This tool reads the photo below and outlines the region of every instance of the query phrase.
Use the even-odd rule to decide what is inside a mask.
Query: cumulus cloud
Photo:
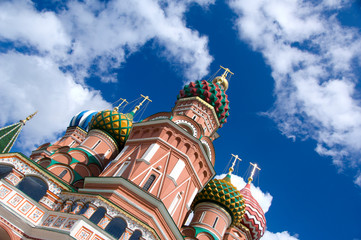
[[[260,187],[256,187],[252,182],[251,185],[251,191],[252,195],[256,200],[259,204],[264,212],[266,214],[271,206],[273,198],[273,197],[270,193],[266,192],[266,193],[261,190]],[[298,235],[292,236],[286,231],[281,232],[273,233],[269,231],[266,231],[264,235],[261,239],[264,240],[296,240],[298,239]],[[232,175],[231,180],[233,185],[239,190],[243,189],[246,185],[247,184],[245,180],[241,177],[237,175]],[[224,178],[227,174],[223,174],[215,176],[216,179],[220,179]]]
[[[298,235],[292,236],[286,231],[274,233],[268,231],[267,230],[261,239],[264,240],[298,240]]]
[[[358,29],[342,26],[337,19],[336,10],[344,6],[345,1],[322,1],[317,3],[309,1],[297,0],[263,0],[250,2],[242,0],[230,0],[229,5],[238,16],[235,22],[240,38],[248,42],[254,50],[261,52],[272,70],[272,76],[275,81],[275,91],[276,101],[274,107],[266,114],[275,120],[283,134],[294,139],[298,137],[303,139],[311,138],[317,141],[316,150],[319,154],[332,157],[335,164],[342,168],[346,167],[359,168],[361,164],[361,144],[358,140],[361,136],[361,115],[360,92],[356,89],[360,79],[355,73],[360,66],[361,46],[361,37]],[[358,177],[354,183],[361,185]]]
[[[190,4],[198,4],[206,8],[215,0],[191,0],[178,2],[146,0],[113,0],[104,2],[99,0],[71,1],[63,2],[64,6],[57,9],[37,9],[31,0],[0,1],[0,84],[5,91],[1,91],[0,98],[4,108],[9,114],[0,116],[0,124],[2,125],[22,119],[35,110],[40,110],[36,119],[28,123],[21,136],[19,145],[27,152],[32,146],[47,141],[54,141],[57,135],[65,129],[70,118],[80,110],[89,109],[102,109],[109,105],[97,90],[87,87],[84,78],[97,75],[103,82],[116,82],[117,77],[112,70],[125,64],[127,57],[137,51],[149,41],[156,45],[160,55],[182,70],[187,80],[198,79],[207,74],[212,58],[208,52],[208,38],[187,27],[184,16]]]
[[[5,104],[2,105],[2,111],[10,114],[3,114],[0,118],[0,126],[8,122],[16,122],[27,117],[27,115],[32,113],[38,110],[38,114],[30,121],[24,127],[17,144],[27,151],[34,148],[34,146],[48,141],[53,142],[60,133],[65,130],[74,114],[85,109],[91,109],[100,110],[109,107],[109,104],[104,100],[99,92],[85,87],[75,82],[71,75],[62,73],[56,64],[51,60],[42,57],[34,56],[29,56],[13,52],[5,54],[0,54],[0,84],[4,90],[0,95],[0,102]]]

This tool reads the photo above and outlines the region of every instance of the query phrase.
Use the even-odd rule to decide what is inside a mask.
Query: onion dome
[[[106,132],[109,135],[115,140],[121,150],[124,145],[126,141],[129,136],[132,126],[134,112],[126,114],[120,113],[116,110],[105,110],[97,113],[93,118],[89,126],[89,130],[96,129]]]
[[[90,110],[87,110],[80,112],[73,117],[70,122],[69,127],[73,127],[77,126],[81,128],[86,131],[88,131],[89,127],[89,124],[93,116],[97,114],[97,111]]]
[[[181,90],[177,98],[179,99],[184,98],[197,96],[204,100],[212,106],[213,106],[217,115],[218,119],[220,123],[220,128],[225,123],[227,118],[229,115],[229,103],[228,98],[225,92],[228,87],[228,82],[224,79],[221,77],[216,77],[213,82],[204,80],[200,81],[192,82],[185,86],[183,90]],[[219,81],[219,79],[225,80],[226,81]]]
[[[247,183],[247,184],[240,192],[243,197],[245,201],[245,213],[243,218],[241,221],[242,225],[243,225],[248,228],[252,236],[252,240],[257,240],[261,238],[263,235],[265,231],[266,227],[266,221],[264,213],[261,207],[257,201],[254,198],[251,193],[250,187],[250,183]]]
[[[221,179],[215,179],[211,180],[195,198],[192,204],[192,210],[199,202],[212,202],[217,204],[221,206],[231,215],[232,219],[232,224],[236,224],[241,221],[243,216],[245,207],[244,200],[242,196],[237,188],[233,186],[230,180],[231,175],[227,174],[225,178]]]

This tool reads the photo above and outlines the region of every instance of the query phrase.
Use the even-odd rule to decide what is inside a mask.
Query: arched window
[[[154,181],[156,177],[153,173],[148,179],[144,185],[143,188],[145,191],[148,191],[150,187]]]
[[[105,231],[114,237],[114,238],[119,239],[125,231],[127,224],[122,218],[116,217],[111,220],[105,229]]]
[[[46,182],[40,178],[39,177],[31,176],[26,176],[17,186],[17,188],[37,202],[45,195],[47,190],[48,190],[48,186]]]
[[[6,165],[0,165],[0,179],[4,178],[5,177],[11,172],[12,172],[13,167]]]
[[[64,170],[57,176],[60,178],[62,178],[67,174],[68,170],[64,169],[66,170]]]
[[[139,240],[142,235],[141,231],[137,230],[136,231],[135,230],[129,239],[130,240]]]
[[[95,224],[98,224],[99,222],[104,216],[106,212],[106,209],[102,207],[101,207],[97,209],[90,218],[89,220]]]

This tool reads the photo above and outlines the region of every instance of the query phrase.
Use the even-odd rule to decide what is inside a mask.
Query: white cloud
[[[119,0],[109,1],[107,4],[95,0],[81,2],[73,1],[68,4],[68,10],[61,13],[60,17],[72,39],[73,43],[71,57],[73,64],[81,63],[86,70],[92,62],[95,61],[101,74],[106,73],[109,68],[114,68],[119,67],[127,55],[136,51],[147,42],[150,40],[155,40],[163,50],[162,53],[167,59],[184,67],[184,73],[188,80],[194,80],[199,78],[208,73],[208,68],[212,60],[207,47],[208,41],[207,37],[198,35],[199,33],[186,27],[184,19],[184,15],[189,4],[196,1],[192,1],[176,3],[165,1],[162,5],[159,1],[147,0],[129,1]],[[207,1],[197,1],[202,5],[206,6],[214,1],[212,0]],[[113,78],[108,78],[108,80],[116,80]]]
[[[267,230],[261,239],[262,240],[298,240],[298,235],[292,236],[286,231],[274,233],[268,231]]]
[[[12,52],[6,54],[0,54],[0,84],[4,90],[0,95],[0,102],[5,104],[2,105],[2,111],[10,114],[3,114],[0,118],[0,125],[4,125],[7,122],[16,122],[27,117],[30,114],[38,110],[38,114],[30,121],[26,125],[23,129],[18,142],[18,146],[27,151],[34,149],[34,145],[38,145],[50,141],[55,141],[58,134],[65,130],[69,123],[72,116],[81,111],[87,109],[101,110],[110,106],[102,97],[99,92],[85,87],[75,82],[71,76],[60,71],[55,63],[48,59],[42,57],[32,56],[28,56]]]
[[[96,0],[74,1],[68,1],[65,7],[56,11],[46,10],[38,11],[31,0],[0,1],[0,43],[5,42],[10,43],[8,48],[0,53],[0,82],[2,89],[6,89],[0,93],[0,99],[3,104],[3,108],[8,114],[0,116],[0,124],[2,125],[22,119],[35,110],[39,110],[38,115],[32,121],[28,122],[21,135],[18,146],[27,152],[35,145],[47,141],[54,141],[57,135],[65,129],[73,114],[85,109],[101,109],[108,105],[99,92],[88,87],[85,83],[84,78],[91,75],[99,76],[103,82],[116,82],[116,75],[111,73],[113,68],[117,68],[124,64],[129,55],[140,50],[142,46],[151,40],[160,47],[159,54],[183,71],[186,80],[198,79],[208,73],[208,69],[212,59],[208,52],[208,39],[186,26],[185,14],[190,4],[196,3],[204,7],[210,6],[215,0],[189,0],[175,3],[171,1],[139,0],[114,0],[106,2]]]
[[[242,0],[230,0],[229,4],[238,16],[235,23],[238,29],[240,38],[248,42],[254,50],[261,52],[272,70],[272,76],[275,81],[275,93],[277,98],[274,107],[267,114],[276,121],[281,131],[288,137],[314,138],[318,143],[315,149],[319,154],[332,157],[335,164],[342,168],[346,167],[359,168],[361,164],[361,144],[358,140],[361,136],[361,114],[360,93],[356,88],[360,80],[356,73],[355,69],[360,67],[361,45],[361,38],[358,29],[343,26],[338,22],[335,10],[345,5],[345,1],[324,1],[317,4],[309,1],[295,0],[263,0],[250,2]]]

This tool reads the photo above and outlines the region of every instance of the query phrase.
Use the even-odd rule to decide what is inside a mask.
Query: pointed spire
[[[0,153],[8,153],[11,149],[20,133],[22,129],[26,122],[30,120],[37,112],[36,110],[36,112],[28,116],[27,118],[9,126],[4,127],[0,129]]]
[[[261,170],[258,166],[257,164],[250,163],[253,167],[251,174],[251,175],[248,179],[248,183],[250,183],[254,180],[253,179],[256,169]]]

